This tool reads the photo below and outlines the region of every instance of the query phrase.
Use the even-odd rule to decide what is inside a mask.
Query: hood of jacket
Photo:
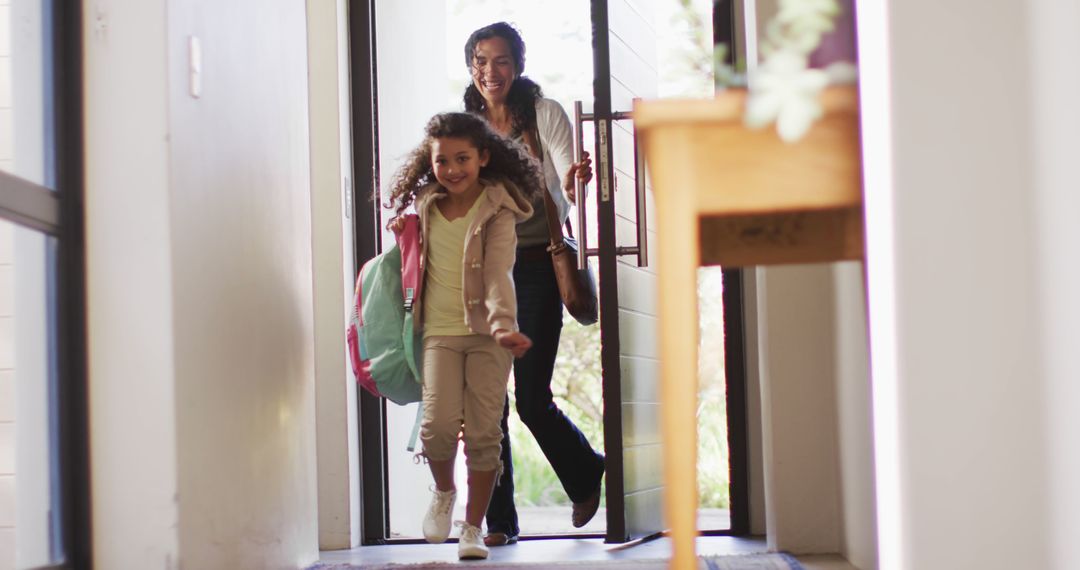
[[[493,210],[505,208],[513,212],[517,223],[530,218],[534,212],[533,207],[515,184],[503,179],[485,179],[481,178],[479,182],[486,190],[480,198],[488,200]],[[447,194],[438,183],[432,183],[422,188],[418,191],[414,206],[416,211],[426,213],[434,200],[440,199]]]

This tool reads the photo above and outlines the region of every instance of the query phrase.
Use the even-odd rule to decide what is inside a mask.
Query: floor
[[[490,563],[535,563],[553,560],[595,561],[664,559],[670,557],[670,541],[666,538],[622,544],[605,544],[602,538],[524,539],[515,545],[491,549]],[[401,564],[432,562],[457,563],[456,542],[434,545],[424,543],[369,546],[348,550],[321,552],[320,562],[327,564],[350,564],[359,567],[392,563]],[[571,534],[575,532],[602,535],[605,527],[605,511],[602,507],[590,523],[579,530],[570,526],[570,506],[560,507],[519,507],[523,535],[536,534]],[[698,555],[728,555],[767,552],[767,546],[764,537],[739,537],[716,536],[698,538],[696,548]],[[858,570],[838,556],[818,556],[797,556],[806,570]],[[725,509],[699,509],[698,529],[730,529],[729,512]],[[467,565],[477,566],[476,561]]]
[[[571,506],[518,507],[520,530],[523,535],[569,535],[580,534],[603,535],[606,528],[606,509],[601,507],[591,521],[582,528],[574,528],[571,524]],[[728,509],[700,508],[698,512],[697,528],[708,530],[725,530],[730,528],[730,515]],[[455,507],[453,520],[464,519],[464,504],[458,503]],[[406,536],[392,532],[392,538],[405,538],[420,539],[422,536]]]
[[[597,561],[610,560],[640,560],[666,558],[670,555],[669,539],[662,537],[654,540],[621,545],[605,544],[602,539],[548,539],[524,540],[515,545],[492,549],[489,562],[510,563],[534,563],[552,560]],[[320,562],[328,564],[351,564],[355,566],[374,565],[391,563],[402,564],[425,562],[446,562],[448,567],[457,562],[456,544],[450,542],[443,544],[409,544],[378,546],[367,546],[349,550],[321,552]],[[764,538],[720,537],[698,537],[696,549],[699,555],[723,555],[765,552],[767,547]],[[797,556],[807,570],[858,570],[838,556]],[[478,566],[474,561],[463,565]]]

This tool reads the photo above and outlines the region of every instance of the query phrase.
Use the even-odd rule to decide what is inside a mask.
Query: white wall
[[[1036,165],[1033,183],[1038,230],[1036,236],[1039,251],[1037,255],[1038,296],[1040,359],[1047,386],[1045,393],[1047,405],[1043,423],[1048,449],[1047,473],[1050,511],[1047,517],[1050,561],[1054,568],[1080,568],[1080,553],[1076,548],[1076,538],[1080,532],[1080,440],[1080,381],[1080,363],[1077,359],[1075,338],[1076,323],[1080,322],[1080,266],[1072,262],[1080,236],[1075,215],[1080,209],[1076,169],[1076,133],[1080,131],[1080,70],[1071,59],[1080,51],[1080,3],[1039,0],[1029,3],[1028,35],[1031,39],[1030,62],[1034,136],[1032,150]]]
[[[172,232],[169,216],[168,152],[165,0],[148,0],[136,3],[105,0],[87,6],[84,21],[87,282],[91,471],[95,566],[101,568],[168,568],[177,565],[180,556],[177,528],[179,513],[174,355]]]
[[[860,570],[875,570],[878,566],[875,483],[866,311],[862,263],[844,263],[752,268],[747,271],[746,318],[748,374],[758,375],[749,382],[752,389],[758,380],[759,394],[749,394],[748,406],[761,405],[761,426],[750,423],[751,443],[761,438],[765,508],[752,508],[752,530],[766,533],[771,548],[800,552],[839,553]],[[765,27],[780,8],[776,0],[746,0],[742,6],[751,74],[757,63],[752,58],[759,53],[754,43],[765,36]]]
[[[895,326],[887,326],[888,306],[871,304],[871,337],[875,379],[895,379],[896,401],[878,401],[878,417],[895,417],[896,437],[878,447],[879,463],[898,464],[897,479],[878,477],[882,496],[898,493],[899,509],[882,512],[883,568],[941,569],[1077,568],[1075,539],[1080,528],[1077,423],[1078,402],[1074,328],[1080,313],[1077,306],[1075,134],[1080,126],[1076,109],[1078,73],[1072,62],[1080,26],[1075,3],[1047,0],[1029,2],[959,0],[948,5],[922,0],[889,3],[884,29],[888,56],[865,65],[891,66],[891,152],[878,148],[879,155],[891,159],[894,176],[867,188],[868,206],[892,207],[893,230],[869,227],[871,245],[896,245],[870,251],[887,270],[871,281],[871,298],[895,299]]]
[[[766,531],[769,548],[799,553],[840,553],[860,570],[877,569],[873,459],[871,434],[869,370],[867,356],[866,314],[861,263],[846,263],[777,266],[756,269],[754,300],[761,393],[763,450],[765,470]]]
[[[92,463],[95,564],[102,568],[297,568],[317,558],[311,233],[305,16],[302,2],[122,1],[100,0],[86,9],[87,233]],[[198,100],[188,95],[188,35],[198,35],[203,45],[203,91]]]
[[[179,479],[181,563],[190,567],[290,567],[313,561],[317,557],[314,366],[309,149],[305,7],[303,2],[254,0],[189,0],[169,2],[167,6],[170,120],[170,208]],[[201,39],[203,58],[203,93],[198,99],[187,96],[189,34]]]
[[[317,386],[319,547],[326,550],[358,547],[360,539],[359,449],[357,407],[357,385],[347,365],[345,330],[352,299],[355,270],[352,222],[346,209],[345,192],[351,190],[351,133],[346,0],[308,0],[307,7],[311,153],[312,225],[314,280],[316,382]]]
[[[875,478],[873,458],[872,407],[864,268],[862,263],[847,262],[831,264],[833,302],[835,309],[835,371],[840,489],[840,512],[842,523],[840,551],[850,563],[861,570],[876,570],[878,566],[876,523]]]
[[[827,264],[771,267],[759,270],[757,284],[759,342],[764,446],[767,539],[770,548],[800,553],[836,553],[841,550],[840,485],[838,460],[835,334],[836,330],[832,274]]]
[[[749,515],[750,533],[759,536],[765,536],[767,532],[766,519],[764,437],[760,355],[760,343],[762,339],[758,324],[758,270],[749,268],[743,271],[743,308],[746,368],[747,444],[748,448],[749,498],[750,511]]]

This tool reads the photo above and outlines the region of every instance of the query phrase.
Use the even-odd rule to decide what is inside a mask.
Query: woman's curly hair
[[[424,141],[408,155],[405,162],[394,175],[385,207],[395,209],[395,214],[388,224],[401,215],[414,201],[418,192],[426,186],[437,182],[432,165],[432,145],[435,139],[453,138],[466,140],[480,152],[487,151],[489,158],[488,163],[480,169],[479,177],[487,180],[508,182],[516,186],[526,200],[531,202],[544,191],[540,165],[524,146],[501,136],[492,129],[485,120],[472,114],[452,112],[436,115],[426,124]]]
[[[476,46],[480,41],[496,37],[504,39],[507,43],[514,61],[516,76],[507,95],[506,104],[510,111],[512,126],[511,138],[516,138],[525,132],[532,130],[536,125],[535,105],[537,100],[544,96],[541,87],[529,78],[523,76],[525,61],[525,46],[522,38],[515,28],[505,22],[498,22],[476,30],[469,37],[464,48],[465,63],[470,70],[470,77],[473,77],[474,55]],[[471,80],[463,97],[466,111],[484,116],[488,104]]]

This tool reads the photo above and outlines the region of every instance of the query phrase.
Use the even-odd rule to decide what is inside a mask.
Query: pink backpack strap
[[[418,218],[416,214],[403,215],[404,225],[401,232],[397,234],[397,242],[402,256],[402,292],[406,311],[411,311],[415,301],[420,294],[421,285],[420,272],[420,234]]]

